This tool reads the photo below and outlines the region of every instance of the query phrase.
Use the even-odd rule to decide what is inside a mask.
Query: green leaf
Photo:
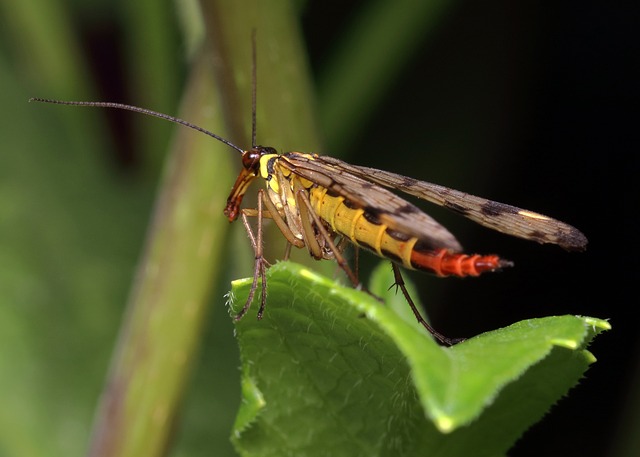
[[[577,382],[595,358],[584,348],[597,333],[610,327],[605,321],[585,317],[565,316],[526,320],[497,331],[486,333],[449,348],[439,346],[421,327],[394,311],[398,303],[387,287],[394,282],[388,266],[375,272],[372,289],[392,305],[387,307],[366,293],[339,285],[296,264],[281,262],[268,271],[268,301],[265,316],[260,322],[249,315],[236,324],[242,360],[243,401],[233,434],[234,444],[242,455],[475,455],[503,455],[528,427],[540,419],[545,412]],[[235,313],[244,303],[252,281],[242,280],[233,283],[231,307]]]

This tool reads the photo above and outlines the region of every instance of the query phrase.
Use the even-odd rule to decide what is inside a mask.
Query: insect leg
[[[359,278],[359,257],[360,249],[358,245],[354,246],[354,263],[355,267],[354,269],[354,273],[357,278]],[[343,238],[344,241],[346,241],[346,238]]]
[[[304,242],[294,236],[293,232],[287,226],[286,222],[273,203],[265,194],[264,190],[258,190],[258,198],[257,209],[243,209],[241,214],[243,224],[250,239],[251,244],[254,250],[255,259],[253,280],[249,295],[245,304],[240,312],[236,315],[235,319],[240,320],[246,313],[250,307],[256,292],[258,285],[258,279],[261,279],[261,304],[257,315],[258,319],[262,319],[266,303],[266,290],[267,286],[266,275],[266,270],[269,264],[264,257],[263,244],[263,218],[269,218],[273,219],[279,229],[288,242],[288,250],[293,245],[300,248],[304,246]],[[254,234],[248,221],[248,217],[256,217],[258,221],[257,226],[257,235]],[[263,205],[268,208],[263,211]]]
[[[241,310],[235,317],[236,321],[241,319],[249,309],[254,297],[258,284],[258,277],[261,281],[261,304],[257,315],[258,319],[262,318],[266,302],[266,291],[267,287],[266,276],[266,269],[269,264],[263,256],[263,229],[262,224],[263,220],[262,195],[263,190],[259,190],[259,194],[257,213],[257,236],[254,235],[248,220],[247,214],[243,209],[242,216],[242,221],[249,237],[253,248],[255,257],[253,281],[251,287],[247,300]]]
[[[353,263],[354,267],[353,272],[355,277],[359,280],[359,246],[352,244],[354,253],[354,259]],[[348,245],[351,244],[349,239],[345,237],[341,237],[339,241],[336,245],[336,249],[337,249],[339,253],[343,253]],[[330,257],[331,260],[335,260],[335,256],[333,252],[329,252],[329,253],[325,253],[325,259],[328,259]],[[383,301],[381,299],[370,292],[363,287],[361,289],[368,293],[379,301]],[[341,268],[337,264],[336,269],[336,274]],[[326,255],[330,254],[330,256]]]
[[[283,256],[283,260],[285,260],[285,261],[289,259],[291,252],[292,243],[287,242],[285,249],[284,255]]]
[[[284,255],[282,260],[288,260],[291,252],[291,247],[295,245],[298,249],[304,247],[305,243],[295,236],[278,210],[271,200],[265,195],[264,191],[260,190],[262,200],[267,207],[269,216],[273,219],[280,231],[286,239],[287,243]]]
[[[303,200],[308,200],[308,195],[306,190],[296,181],[294,184],[296,202],[304,239],[310,254],[314,259],[319,260],[326,257],[325,253],[318,240],[318,236],[312,225],[314,221],[312,214],[315,214],[309,205],[308,207]],[[329,240],[329,246],[334,250],[330,236],[326,230],[324,233],[320,232],[320,234],[325,240]],[[322,226],[322,223],[318,224],[319,221],[315,221],[316,225]]]
[[[305,243],[294,235],[294,234],[287,224],[286,220],[282,216],[274,204],[265,194],[264,190],[260,189],[259,192],[259,201],[263,203],[267,208],[267,213],[273,220],[282,234],[286,239],[290,245],[293,245],[299,248],[305,247]]]
[[[451,346],[464,340],[463,338],[457,339],[452,339],[445,336],[435,330],[432,326],[427,323],[420,313],[410,296],[404,282],[399,266],[392,262],[392,266],[394,275],[395,286],[401,290],[405,298],[419,323],[440,342],[445,345]]]

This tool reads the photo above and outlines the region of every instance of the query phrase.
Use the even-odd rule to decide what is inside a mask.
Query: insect
[[[231,223],[241,216],[255,253],[253,280],[248,299],[235,318],[240,319],[247,313],[260,283],[262,296],[257,318],[262,318],[266,303],[267,289],[266,272],[268,264],[263,255],[263,222],[266,217],[272,219],[288,242],[288,247],[306,248],[314,259],[334,259],[356,288],[362,286],[343,255],[344,246],[350,243],[392,261],[395,285],[401,290],[418,321],[440,342],[450,345],[457,341],[440,334],[425,321],[407,291],[399,267],[425,271],[440,276],[474,276],[512,266],[511,262],[494,255],[464,254],[460,244],[449,231],[417,207],[389,190],[401,191],[452,210],[482,225],[506,234],[538,242],[556,244],[570,251],[584,250],[588,241],[581,232],[570,225],[541,214],[468,194],[460,191],[381,170],[349,164],[333,157],[299,152],[278,153],[273,147],[256,145],[255,96],[255,54],[254,50],[253,84],[252,147],[246,150],[203,128],[173,116],[130,105],[108,102],[65,101],[35,98],[29,101],[69,105],[122,109],[157,117],[197,130],[227,145],[241,154],[242,168],[227,200],[224,214]],[[251,183],[258,178],[264,179],[267,188],[258,190],[257,209],[241,209],[241,202]],[[255,234],[248,217],[258,218]]]

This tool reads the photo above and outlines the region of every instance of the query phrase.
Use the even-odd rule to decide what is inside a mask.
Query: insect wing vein
[[[377,169],[352,165],[331,157],[323,157],[330,166],[355,176],[364,177],[368,180],[393,189],[397,189],[409,194],[452,210],[484,226],[506,234],[543,243],[549,243],[556,244],[568,250],[584,250],[587,243],[586,237],[575,227],[547,216],[513,206],[493,201],[450,188]]]

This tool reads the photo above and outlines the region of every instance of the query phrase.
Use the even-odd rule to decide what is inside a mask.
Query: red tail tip
[[[420,252],[414,251],[411,258],[413,267],[419,269],[432,272],[439,276],[456,276],[460,277],[471,276],[477,276],[485,272],[495,271],[504,268],[514,266],[511,261],[505,260],[496,255],[478,255],[480,254],[469,255],[461,253],[453,253],[445,249],[427,252]]]

